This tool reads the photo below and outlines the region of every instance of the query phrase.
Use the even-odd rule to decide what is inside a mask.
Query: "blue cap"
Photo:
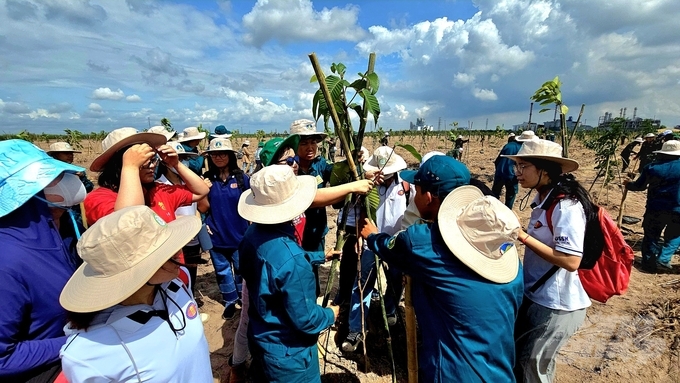
[[[0,217],[7,215],[21,206],[43,189],[64,172],[76,173],[85,171],[84,168],[69,164],[50,157],[47,153],[36,146],[24,140],[14,139],[0,142]]]
[[[431,158],[422,164],[418,170],[404,171],[400,172],[401,178],[409,183],[420,186],[423,191],[428,191],[442,199],[448,195],[451,191],[460,186],[469,185],[471,176],[469,171],[465,165],[451,157],[438,155]]]
[[[225,126],[223,125],[219,125],[215,127],[214,134],[218,135],[231,134],[231,131],[227,130]]]

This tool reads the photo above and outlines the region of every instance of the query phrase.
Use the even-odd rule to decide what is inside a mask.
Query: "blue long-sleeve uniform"
[[[648,189],[646,208],[647,211],[664,211],[680,213],[680,158],[674,157],[671,159],[659,159],[655,162],[643,168],[641,173],[637,180],[626,185],[627,189],[633,191],[640,191]]]

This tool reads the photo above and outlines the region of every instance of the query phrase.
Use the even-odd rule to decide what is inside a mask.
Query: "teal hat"
[[[258,143],[258,147],[260,148],[264,147],[264,141],[259,141]]]
[[[294,134],[296,135],[291,135],[284,139],[277,137],[271,139],[265,143],[260,153],[260,159],[263,165],[267,166],[271,165],[273,159],[278,157],[279,149],[288,146],[292,148],[296,153],[300,139],[300,135]]]
[[[427,191],[437,196],[441,199],[445,198],[450,192],[460,186],[469,185],[471,176],[469,171],[463,163],[448,156],[435,155],[423,163],[417,171],[402,171],[400,175],[402,179],[412,184],[421,186],[422,191]]]
[[[64,172],[74,173],[85,172],[84,168],[63,162],[50,157],[45,151],[26,141],[17,139],[0,141],[0,217],[7,215],[21,206],[53,181]]]

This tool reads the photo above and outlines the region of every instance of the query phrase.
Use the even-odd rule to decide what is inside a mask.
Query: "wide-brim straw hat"
[[[136,292],[171,258],[198,233],[201,227],[200,217],[192,216],[178,216],[176,220],[167,223],[147,206],[131,206],[112,213],[99,220],[83,234],[77,246],[77,250],[84,262],[71,277],[62,290],[59,301],[65,309],[74,312],[95,312],[118,304]]]
[[[538,135],[537,137],[534,131],[528,130],[527,131],[523,131],[519,136],[515,136],[515,141],[520,142],[535,140],[539,139]]]
[[[169,144],[176,152],[180,157],[187,157],[191,158],[199,156],[197,155],[199,154],[192,152],[187,152],[184,148],[184,147],[181,143],[176,141],[171,141],[173,142],[168,142],[168,146]]]
[[[166,127],[161,125],[162,126],[154,126],[148,129],[147,132],[152,133],[156,133],[161,134],[165,136],[167,140],[169,140],[174,136],[177,134],[174,130],[169,131]]]
[[[319,140],[325,139],[328,135],[324,132],[318,132],[316,129],[316,122],[311,120],[305,119],[299,119],[291,123],[289,134],[293,135],[294,134],[300,135],[302,139],[307,138],[304,136],[318,136]]]
[[[376,149],[371,157],[369,157],[363,166],[366,171],[374,171],[381,170],[383,175],[390,175],[405,169],[407,168],[407,164],[404,159],[395,152],[391,147],[385,146],[381,146]]]
[[[250,178],[250,189],[241,194],[238,206],[239,215],[249,221],[264,224],[275,224],[290,221],[304,212],[312,203],[317,191],[317,181],[315,177],[306,175],[296,177],[291,167],[287,165],[272,165],[265,167]]]
[[[654,151],[654,153],[669,155],[674,156],[680,156],[680,141],[674,140],[670,140],[663,143],[662,148],[661,150]]]
[[[562,147],[558,144],[551,141],[539,139],[524,141],[519,151],[516,155],[503,155],[500,157],[506,157],[516,161],[519,159],[541,159],[560,164],[562,173],[569,173],[579,169],[579,163],[572,159],[562,157]]]
[[[230,140],[226,138],[221,138],[217,137],[219,138],[214,138],[210,141],[209,146],[202,154],[207,154],[211,152],[224,151],[234,151],[232,144]]]
[[[3,217],[20,207],[35,195],[42,190],[64,172],[73,173],[84,172],[84,168],[63,162],[50,157],[47,153],[36,146],[26,141],[17,139],[0,141],[0,187],[0,217]]]
[[[66,153],[82,153],[82,152],[74,149],[69,143],[65,142],[58,142],[50,144],[49,149],[46,154],[65,152]]]
[[[179,142],[185,142],[195,140],[201,140],[205,138],[207,132],[203,132],[199,131],[198,127],[188,127],[183,130],[182,134],[178,139]]]
[[[108,134],[102,142],[103,153],[94,159],[90,166],[90,171],[101,172],[108,161],[118,150],[131,145],[146,143],[153,148],[166,144],[167,140],[163,134],[145,132],[139,133],[136,128],[127,127],[114,130]]]
[[[518,252],[514,242],[518,237],[519,231],[521,226],[515,214],[497,199],[491,196],[483,196],[482,192],[475,186],[462,186],[453,190],[443,201],[438,212],[438,219],[441,235],[449,250],[463,263],[483,278],[496,283],[507,283],[512,281],[516,278],[519,271],[519,261]]]

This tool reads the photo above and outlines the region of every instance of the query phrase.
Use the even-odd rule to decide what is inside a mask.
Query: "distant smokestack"
[[[620,109],[620,113],[619,117],[623,117],[623,108]]]
[[[623,117],[625,120],[627,108],[624,107],[623,110]]]
[[[636,116],[637,108],[637,107],[634,108],[633,119],[634,120],[636,120]]]

